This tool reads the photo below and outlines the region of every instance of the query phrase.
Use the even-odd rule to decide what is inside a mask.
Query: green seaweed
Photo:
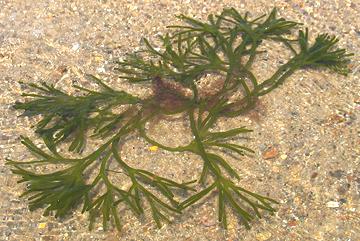
[[[203,198],[212,194],[217,196],[219,225],[227,227],[227,214],[231,209],[248,229],[252,220],[266,212],[273,213],[278,202],[273,199],[242,188],[236,183],[240,178],[237,172],[220,153],[230,153],[239,157],[255,152],[247,147],[231,142],[233,138],[252,131],[243,126],[220,132],[213,131],[212,127],[222,118],[229,118],[242,115],[254,108],[258,98],[278,87],[292,74],[299,69],[322,66],[343,75],[348,74],[349,54],[343,49],[336,48],[337,38],[326,34],[317,35],[314,43],[309,42],[308,29],[298,31],[297,35],[292,33],[303,24],[277,17],[275,8],[270,13],[251,20],[249,12],[242,15],[233,8],[223,10],[219,15],[210,15],[206,22],[182,15],[178,16],[184,25],[169,26],[169,33],[160,37],[160,46],[156,47],[145,38],[142,51],[127,55],[124,60],[118,61],[115,69],[121,78],[133,83],[151,82],[154,90],[153,95],[147,98],[140,98],[111,87],[95,76],[87,75],[88,80],[96,83],[100,90],[95,91],[75,85],[82,95],[70,95],[47,83],[27,84],[36,92],[23,94],[27,98],[22,102],[18,102],[13,106],[18,110],[24,110],[23,116],[42,116],[35,126],[35,131],[42,139],[47,148],[38,148],[28,137],[22,137],[22,142],[35,158],[29,161],[7,160],[14,174],[18,175],[27,185],[23,195],[28,197],[30,210],[45,208],[44,215],[66,216],[81,205],[83,212],[89,212],[91,226],[100,215],[105,229],[112,222],[117,229],[121,230],[120,209],[126,207],[139,217],[148,209],[158,227],[196,203],[203,203]],[[121,155],[122,145],[134,132],[150,144],[170,152],[190,152],[200,156],[203,161],[203,167],[198,179],[179,183],[148,171],[129,166]],[[160,143],[147,135],[145,125],[150,121],[160,117],[183,113],[190,123],[193,139],[188,145],[172,147]],[[258,49],[264,40],[280,42],[293,56],[268,79],[259,82],[252,68],[257,55],[262,53]],[[86,156],[71,159],[59,152],[57,147],[63,143],[70,143],[67,151],[82,154],[87,138],[105,140],[99,147]],[[215,74],[222,77],[221,87],[204,97],[198,84],[200,79],[207,74]],[[118,166],[131,182],[131,187],[123,188],[115,185],[109,177],[110,172],[119,172],[110,168],[110,164]],[[43,174],[32,172],[26,168],[32,165],[51,165],[60,165],[62,170]],[[230,98],[235,93],[241,93],[241,97],[234,100]],[[123,110],[118,114],[112,110],[121,106]],[[93,172],[93,179],[86,178],[89,172]],[[185,94],[183,90],[190,90],[191,94]]]

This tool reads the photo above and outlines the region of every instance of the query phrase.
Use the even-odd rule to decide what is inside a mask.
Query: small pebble
[[[72,46],[71,50],[75,52],[80,48],[80,44],[78,43],[74,43]]]
[[[341,202],[339,203],[345,204],[343,203],[347,203],[347,199],[343,198],[342,197],[339,201]]]
[[[46,223],[39,223],[38,226],[39,229],[44,229],[46,227]]]
[[[287,224],[289,225],[287,226],[293,227],[297,225],[297,221],[295,220],[290,220]]]
[[[279,154],[277,149],[273,147],[270,148],[266,151],[263,153],[263,158],[266,159],[270,159],[275,158]]]
[[[338,179],[339,179],[343,176],[345,172],[342,170],[338,170],[334,171],[333,172],[331,171],[329,172],[330,176],[334,177]]]
[[[102,62],[104,59],[102,56],[98,55],[97,54],[94,58],[96,62]]]
[[[96,69],[97,73],[105,73],[106,71],[104,67],[100,67]]]
[[[158,146],[152,146],[148,148],[150,149],[149,150],[153,152],[157,151],[158,150]]]
[[[330,201],[326,203],[326,206],[330,208],[338,208],[340,205],[340,203],[335,201]]]
[[[283,160],[285,160],[287,157],[287,155],[285,154],[283,154],[279,157]]]
[[[270,240],[269,239],[271,238],[272,234],[269,232],[264,232],[256,234],[256,239],[260,241]]]
[[[311,178],[315,178],[319,175],[317,174],[319,173],[315,172],[311,174]]]

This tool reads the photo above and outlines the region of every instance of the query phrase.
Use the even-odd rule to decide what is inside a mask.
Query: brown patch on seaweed
[[[166,82],[158,78],[154,80],[153,85],[153,90],[154,94],[153,99],[156,103],[156,108],[160,107],[163,110],[167,112],[172,112],[182,108],[189,100],[188,92],[187,89],[179,84],[171,82]]]

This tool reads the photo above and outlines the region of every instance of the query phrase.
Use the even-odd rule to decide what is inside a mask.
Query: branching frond
[[[13,173],[23,177],[19,182],[27,182],[27,190],[22,196],[26,196],[30,195],[29,199],[29,209],[34,210],[40,208],[45,208],[44,216],[48,216],[53,210],[56,217],[62,217],[69,213],[81,200],[85,198],[91,186],[85,184],[81,176],[81,172],[77,169],[78,165],[71,168],[49,174],[36,174],[21,168],[16,165],[12,171]]]
[[[340,74],[346,75],[350,72],[348,65],[350,61],[349,57],[354,55],[347,53],[345,49],[340,49],[335,47],[339,40],[335,36],[331,36],[328,34],[322,34],[318,35],[314,43],[311,47],[308,42],[308,30],[304,31],[306,32],[300,31],[299,34],[299,42],[301,49],[299,56],[302,58],[304,66],[323,66],[329,68],[334,71]]]
[[[36,94],[23,94],[23,96],[34,98],[25,102],[17,102],[13,108],[24,110],[23,116],[41,115],[42,119],[36,124],[36,132],[55,145],[72,137],[72,142],[69,147],[69,151],[75,151],[79,152],[84,148],[86,131],[96,127],[97,132],[103,134],[108,132],[116,123],[120,116],[112,114],[111,109],[118,106],[139,103],[139,99],[123,91],[117,91],[104,84],[101,80],[91,75],[90,78],[98,83],[104,90],[100,92],[93,91],[82,87],[74,86],[83,91],[85,95],[79,96],[70,95],[46,83],[36,84],[28,84],[40,93]],[[96,114],[95,118],[91,118],[92,114]]]

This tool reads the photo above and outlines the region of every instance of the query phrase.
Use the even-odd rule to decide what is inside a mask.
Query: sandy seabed
[[[200,240],[353,240],[360,240],[360,90],[359,67],[360,33],[360,1],[337,1],[333,0],[311,1],[290,0],[286,1],[189,1],[96,1],[0,0],[0,114],[0,173],[0,240]],[[209,13],[218,13],[225,7],[233,7],[243,13],[248,10],[255,16],[270,12],[273,6],[277,7],[280,15],[288,19],[305,23],[313,37],[322,31],[341,37],[339,44],[355,54],[351,65],[352,73],[347,77],[321,70],[306,70],[297,72],[287,80],[286,84],[262,98],[257,108],[245,116],[224,121],[218,125],[223,129],[244,125],[254,130],[248,145],[256,151],[255,157],[231,162],[241,175],[241,184],[252,191],[271,196],[281,202],[277,214],[252,222],[252,228],[248,231],[235,220],[230,218],[228,232],[218,227],[216,220],[216,201],[211,198],[204,200],[203,204],[188,210],[172,224],[157,229],[152,219],[139,220],[128,214],[123,219],[123,229],[120,234],[114,230],[103,231],[99,223],[92,232],[88,230],[87,215],[76,212],[70,217],[63,220],[42,216],[42,210],[30,212],[24,199],[18,198],[24,186],[16,184],[18,178],[11,173],[9,167],[4,165],[6,158],[22,160],[30,156],[20,143],[19,136],[24,135],[35,138],[31,126],[35,120],[16,117],[20,114],[11,107],[24,89],[17,81],[27,82],[45,80],[71,92],[71,84],[88,85],[83,73],[96,74],[115,86],[134,94],[148,94],[148,86],[134,86],[119,80],[113,70],[113,61],[138,47],[142,36],[151,38],[168,30],[164,27],[177,21],[174,16],[181,13],[205,19]],[[201,162],[191,155],[174,155],[161,150],[149,152],[147,144],[135,138],[129,141],[126,153],[129,159],[136,160],[133,164],[177,180],[186,180],[196,177],[201,169]],[[258,76],[268,77],[283,60],[279,46],[273,46],[269,43],[266,54],[259,58],[256,65]],[[163,141],[175,142],[188,138],[179,125],[168,122],[159,122],[150,133]]]

